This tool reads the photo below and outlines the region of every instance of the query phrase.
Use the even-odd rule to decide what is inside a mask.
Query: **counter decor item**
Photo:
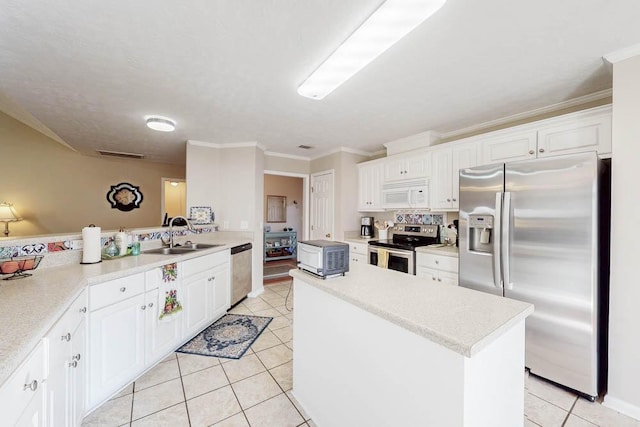
[[[25,272],[28,271],[35,270],[38,266],[44,256],[42,255],[19,257],[4,260],[0,260],[0,274],[12,274],[2,280],[13,280],[31,276],[32,274]]]
[[[82,229],[82,236],[83,248],[81,264],[92,264],[101,262],[101,228],[97,227],[93,224],[90,225]]]
[[[9,222],[15,222],[23,220],[17,213],[14,208],[13,204],[4,202],[0,204],[0,222],[4,222],[5,226],[4,232],[4,236],[7,237],[9,236]]]
[[[127,183],[120,183],[111,187],[106,196],[106,197],[112,208],[127,212],[139,207],[143,199],[143,195],[140,191],[140,187]]]
[[[196,206],[190,207],[189,220],[194,224],[202,225],[203,224],[211,224],[215,218],[214,213],[211,207],[207,206]]]
[[[391,221],[384,220],[383,222],[377,221],[374,222],[374,225],[378,231],[378,238],[381,240],[387,240],[388,238],[388,229],[394,225],[395,224]]]

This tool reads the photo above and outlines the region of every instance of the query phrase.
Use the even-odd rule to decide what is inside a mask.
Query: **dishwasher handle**
[[[246,251],[252,249],[252,243],[248,243],[234,247],[231,248],[231,255],[232,255]]]

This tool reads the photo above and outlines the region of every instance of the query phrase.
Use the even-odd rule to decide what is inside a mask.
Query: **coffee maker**
[[[366,239],[372,238],[374,234],[373,227],[374,222],[374,218],[372,217],[361,217],[361,226],[360,237]]]

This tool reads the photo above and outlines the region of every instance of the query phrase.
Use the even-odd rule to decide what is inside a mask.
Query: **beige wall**
[[[294,173],[305,174],[310,174],[310,166],[311,162],[309,160],[295,159],[284,157],[268,155],[264,155],[264,170],[271,171],[277,171]]]
[[[640,419],[640,286],[638,282],[638,254],[640,254],[640,212],[639,193],[636,187],[640,179],[640,169],[638,165],[640,158],[640,79],[640,57],[636,57],[614,64],[613,89],[612,209],[611,240],[611,261],[608,394],[605,399],[606,404]]]
[[[108,231],[122,226],[127,228],[148,227],[161,224],[161,177],[173,177],[180,178],[184,176],[184,166],[153,163],[138,160],[90,157],[75,152],[7,115],[0,113],[0,154],[2,158],[2,183],[0,187],[0,201],[12,202],[24,220],[10,225],[11,237],[41,234],[79,232],[84,226],[93,223]],[[139,209],[128,212],[112,209],[105,197],[111,186],[125,181],[139,187],[144,197]]]
[[[303,178],[283,176],[265,174],[264,179],[264,198],[265,202],[264,213],[265,226],[270,224],[272,231],[281,231],[285,227],[292,227],[300,233],[302,230],[303,206]],[[266,197],[270,195],[285,196],[287,201],[286,210],[286,222],[282,223],[267,223],[266,220],[267,211],[266,206]]]
[[[188,216],[186,209],[186,183],[183,181],[174,182],[178,185],[172,185],[172,181],[166,180],[168,181],[164,181],[164,210],[170,219],[176,216]]]

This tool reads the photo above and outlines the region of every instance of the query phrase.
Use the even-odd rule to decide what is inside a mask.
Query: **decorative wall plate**
[[[112,186],[106,196],[112,208],[124,211],[130,211],[136,208],[139,208],[144,196],[140,191],[139,187],[128,183],[119,183],[118,185]]]
[[[196,207],[190,207],[190,213],[189,217],[193,224],[211,224],[213,221],[213,212],[211,207],[203,206],[198,206]]]

